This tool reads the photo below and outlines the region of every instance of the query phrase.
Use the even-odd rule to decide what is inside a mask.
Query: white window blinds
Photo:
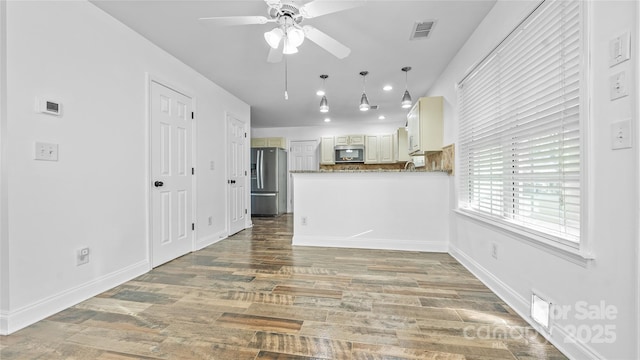
[[[583,65],[583,6],[581,1],[547,1],[542,4],[459,84],[460,143],[460,208],[512,226],[576,243],[580,240],[581,187],[580,182],[581,163],[580,136]]]

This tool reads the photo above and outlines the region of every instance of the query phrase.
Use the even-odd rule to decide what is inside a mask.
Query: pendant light
[[[411,67],[403,67],[401,70],[406,73],[405,74],[405,90],[401,103],[402,108],[410,108],[412,105],[412,100],[410,95],[408,91],[408,80],[407,82],[408,73],[411,69]]]
[[[359,73],[363,78],[363,92],[361,98],[359,107],[360,111],[366,111],[370,109],[370,105],[366,94],[365,84],[366,86],[366,76],[368,75],[368,71],[363,71]]]
[[[323,88],[323,95],[321,100],[319,110],[320,108],[320,112],[325,113],[329,111],[329,108],[327,98],[325,94],[324,96],[325,82],[325,81],[328,77],[328,75],[323,75],[319,75],[323,82],[322,90]]]

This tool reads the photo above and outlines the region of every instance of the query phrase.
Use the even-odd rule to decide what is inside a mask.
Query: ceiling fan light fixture
[[[287,38],[291,46],[298,47],[302,44],[305,38],[304,31],[301,29],[291,26],[286,30]]]
[[[284,36],[284,32],[279,28],[275,28],[270,31],[264,33],[264,38],[271,48],[276,49],[279,47],[280,42]]]
[[[297,53],[298,51],[297,47],[292,45],[288,38],[286,36],[284,39],[283,55],[284,54],[288,55]]]

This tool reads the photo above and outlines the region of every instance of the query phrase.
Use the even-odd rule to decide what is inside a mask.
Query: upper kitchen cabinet
[[[320,165],[331,165],[335,164],[335,140],[333,136],[329,137],[322,137],[320,145]]]
[[[382,135],[367,135],[365,138],[365,164],[378,164],[391,163],[395,162],[395,156],[394,147],[395,143],[393,134],[384,134]]]
[[[423,97],[419,99],[408,114],[407,119],[408,150],[410,155],[439,151],[441,151],[443,146],[443,98],[439,96],[437,97]]]
[[[399,162],[406,162],[411,160],[411,156],[409,156],[408,140],[408,136],[406,128],[402,127],[403,128],[398,128],[396,135],[397,151],[397,156],[396,160]]]
[[[335,144],[333,145],[365,145],[365,135],[345,135],[343,136],[336,136],[335,139]]]
[[[268,147],[274,147],[279,148],[286,149],[286,139],[283,137],[271,137],[267,138],[251,138],[251,147],[257,148]]]

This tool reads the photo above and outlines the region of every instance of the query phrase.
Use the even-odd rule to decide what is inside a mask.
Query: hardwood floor
[[[112,360],[137,359],[396,359],[566,359],[561,353],[533,330],[503,302],[454,259],[446,254],[394,251],[291,247],[291,215],[275,218],[254,218],[254,227],[202,250],[167,263],[137,278],[6,337],[0,337],[0,359],[91,359]]]

